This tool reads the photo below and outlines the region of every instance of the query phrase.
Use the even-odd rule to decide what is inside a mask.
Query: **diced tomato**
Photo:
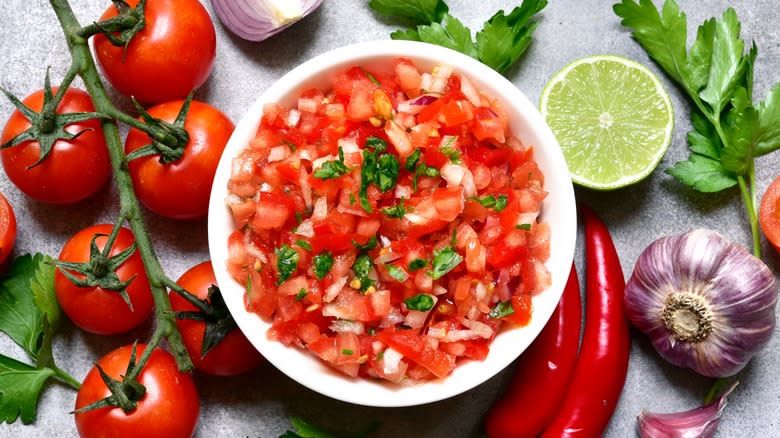
[[[260,192],[256,206],[255,213],[252,223],[253,227],[260,229],[277,229],[282,227],[287,221],[291,214],[288,202],[282,195],[270,192]]]
[[[472,127],[472,131],[478,140],[486,140],[490,139],[495,140],[502,144],[505,140],[505,136],[504,127],[498,115],[492,109],[485,107],[477,107],[474,111],[474,117]]]
[[[374,114],[373,109],[373,103],[371,87],[369,85],[362,83],[356,83],[353,87],[351,91],[349,103],[347,107],[347,116],[354,121],[366,121]]]
[[[441,115],[439,119],[445,126],[456,126],[470,121],[473,117],[473,106],[468,100],[453,100],[443,105],[441,109]]]
[[[487,263],[497,269],[506,268],[523,261],[528,258],[529,253],[527,245],[511,246],[504,241],[500,241],[495,245],[487,248]]]
[[[432,195],[433,203],[439,218],[444,221],[450,222],[456,219],[462,212],[464,208],[465,202],[463,194],[463,187],[456,187],[441,188],[434,190]]]

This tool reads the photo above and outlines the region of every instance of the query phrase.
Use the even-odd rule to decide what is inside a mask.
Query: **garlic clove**
[[[714,435],[720,423],[720,418],[727,403],[727,397],[739,383],[737,381],[719,397],[706,405],[687,411],[675,413],[654,413],[642,411],[637,419],[639,436],[643,438],[710,438]]]

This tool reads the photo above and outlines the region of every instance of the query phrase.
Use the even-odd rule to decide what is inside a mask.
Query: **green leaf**
[[[694,130],[688,133],[687,138],[691,152],[716,160],[720,160],[722,144],[719,136],[712,124],[696,109],[691,112],[691,120]]]
[[[476,43],[479,60],[499,72],[503,72],[513,64],[522,54],[530,44],[533,32],[537,26],[537,22],[530,21],[532,17],[547,5],[547,0],[524,0],[521,5],[513,9],[509,15],[505,15],[504,11],[500,10],[490,18],[476,36]]]
[[[344,155],[342,147],[338,147],[338,159],[324,162],[321,167],[314,171],[313,176],[319,179],[334,179],[349,173],[352,169],[347,166],[344,161]]]
[[[33,256],[28,254],[16,258],[11,266],[9,275],[0,281],[0,331],[4,332],[23,348],[32,359],[37,359],[44,329],[43,324],[44,312],[35,304],[35,298],[32,288],[32,283],[39,265],[43,263],[44,256],[40,254]]]
[[[720,114],[725,105],[729,101],[737,83],[742,77],[740,70],[744,67],[742,61],[744,49],[744,42],[739,38],[740,30],[740,24],[734,10],[730,8],[725,11],[721,20],[716,20],[714,36],[712,47],[712,59],[710,65],[709,78],[705,89],[698,93],[701,99],[710,104],[714,114]]]
[[[698,28],[696,40],[691,48],[688,60],[687,70],[689,74],[690,87],[693,91],[698,93],[709,81],[716,24],[715,19],[712,18],[707,20]]]
[[[764,155],[780,148],[780,82],[772,88],[764,101],[758,105],[759,118],[759,122],[761,134],[755,149],[756,156]]]
[[[57,300],[54,282],[56,267],[50,262],[54,261],[50,257],[44,256],[42,262],[38,264],[31,282],[31,289],[33,293],[35,304],[43,313],[51,330],[55,330],[59,324],[61,314],[61,310]]]
[[[682,13],[674,0],[667,0],[664,4],[661,15],[651,0],[639,0],[638,4],[631,0],[624,0],[614,5],[613,10],[622,19],[621,24],[632,29],[632,35],[644,48],[650,57],[654,60],[674,79],[690,92],[695,94],[698,90],[690,86],[689,73],[686,69],[688,64],[686,47],[687,29],[686,15]]]
[[[37,368],[0,354],[0,422],[13,423],[21,416],[22,421],[25,425],[31,423],[36,419],[37,404],[42,388],[47,379],[54,375],[54,371],[49,368]]]
[[[391,39],[396,40],[405,40],[422,42],[420,35],[416,29],[404,29],[395,31],[390,34]]]
[[[514,314],[514,309],[510,300],[505,301],[501,301],[494,306],[489,313],[489,317],[496,319],[505,317]]]
[[[313,257],[313,265],[315,274],[318,279],[321,280],[331,271],[334,261],[333,254],[329,251],[325,251]]]
[[[416,23],[425,24],[436,22],[440,22],[448,11],[448,5],[442,0],[371,0],[368,6],[376,12],[384,15],[401,17],[411,20]]]
[[[286,281],[297,270],[300,257],[297,251],[296,251],[285,244],[281,247],[274,250],[277,257],[278,280],[275,284],[280,285]]]
[[[368,251],[376,248],[378,244],[378,240],[377,240],[376,236],[371,236],[373,237],[369,238],[365,244],[361,244],[355,240],[352,240],[352,245],[359,251]]]
[[[463,257],[459,254],[451,247],[447,247],[435,252],[432,264],[433,269],[430,274],[433,280],[437,280],[448,273],[463,261]]]
[[[472,38],[471,31],[466,27],[456,18],[446,13],[440,23],[433,22],[429,25],[422,25],[417,27],[417,34],[421,41],[445,47],[465,54],[473,58],[478,59],[477,49]]]
[[[410,297],[405,299],[404,303],[409,310],[422,311],[428,311],[434,306],[435,302],[434,298],[430,295],[421,293]]]
[[[379,156],[377,165],[378,166],[374,182],[381,192],[385,193],[394,188],[397,182],[400,170],[400,164],[397,158],[391,154],[383,154]]]
[[[722,152],[721,162],[723,167],[739,175],[744,175],[750,168],[754,160],[754,149],[760,138],[759,112],[748,103],[746,90],[740,87],[735,93],[732,102],[732,107],[723,120],[723,129],[728,141]]]
[[[361,282],[360,291],[364,291],[374,284],[373,280],[369,278],[369,274],[373,265],[370,257],[367,254],[363,253],[358,255],[353,265],[352,269],[355,275]]]
[[[389,264],[385,266],[389,275],[398,281],[403,282],[407,280],[409,276],[404,270],[404,269],[394,265]]]
[[[427,266],[428,262],[427,260],[419,258],[416,258],[409,263],[409,271],[415,271],[423,268]]]
[[[672,168],[666,169],[665,173],[673,176],[683,183],[701,192],[718,192],[732,187],[738,184],[738,180],[734,174],[723,167],[719,161],[697,154],[692,154],[687,161],[679,162]]]
[[[401,198],[398,204],[390,207],[386,207],[381,210],[387,216],[391,218],[399,218],[397,219],[403,218],[406,213],[406,209],[404,205],[404,200],[405,199]]]

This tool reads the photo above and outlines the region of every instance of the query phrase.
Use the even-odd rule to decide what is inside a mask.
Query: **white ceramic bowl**
[[[571,266],[576,238],[576,211],[573,190],[567,166],[554,136],[533,104],[512,83],[490,68],[467,56],[441,47],[415,42],[389,40],[356,44],[330,51],[302,64],[285,75],[263,93],[240,121],[226,147],[218,167],[211,194],[208,224],[209,248],[217,279],[228,307],[241,330],[266,359],[289,377],[315,391],[333,398],[361,405],[391,407],[418,405],[448,398],[464,392],[484,382],[502,370],[521,354],[539,333],[551,315],[560,297]],[[445,379],[409,386],[378,382],[362,378],[349,378],[332,369],[311,354],[267,339],[266,332],[270,325],[244,309],[244,286],[236,282],[226,270],[228,236],[234,229],[231,213],[225,203],[232,159],[253,139],[260,121],[264,104],[274,102],[287,106],[294,106],[300,93],[306,88],[315,87],[326,90],[332,87],[332,81],[337,74],[355,64],[377,70],[386,70],[395,57],[410,58],[421,71],[430,71],[435,65],[446,64],[469,79],[478,89],[501,100],[509,118],[511,132],[526,144],[535,145],[535,157],[545,177],[545,188],[549,193],[542,207],[541,218],[551,226],[551,253],[547,265],[552,277],[552,285],[533,299],[533,318],[526,327],[505,329],[498,334],[490,347],[490,353],[484,361],[464,361]]]

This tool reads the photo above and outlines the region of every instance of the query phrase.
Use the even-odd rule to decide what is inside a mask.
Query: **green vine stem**
[[[144,264],[150,284],[155,306],[157,326],[149,346],[154,347],[164,336],[180,370],[189,371],[194,368],[177,327],[165,286],[167,278],[160,264],[143,220],[139,203],[135,195],[116,121],[112,119],[103,119],[101,123],[120,200],[120,218],[125,218],[134,235],[137,248]],[[98,113],[116,116],[119,112],[110,100],[100,78],[89,48],[88,42],[68,0],[50,0],[51,5],[56,14],[64,33],[73,62],[73,68],[81,77],[92,99]],[[141,369],[150,355],[143,354],[137,366]]]

